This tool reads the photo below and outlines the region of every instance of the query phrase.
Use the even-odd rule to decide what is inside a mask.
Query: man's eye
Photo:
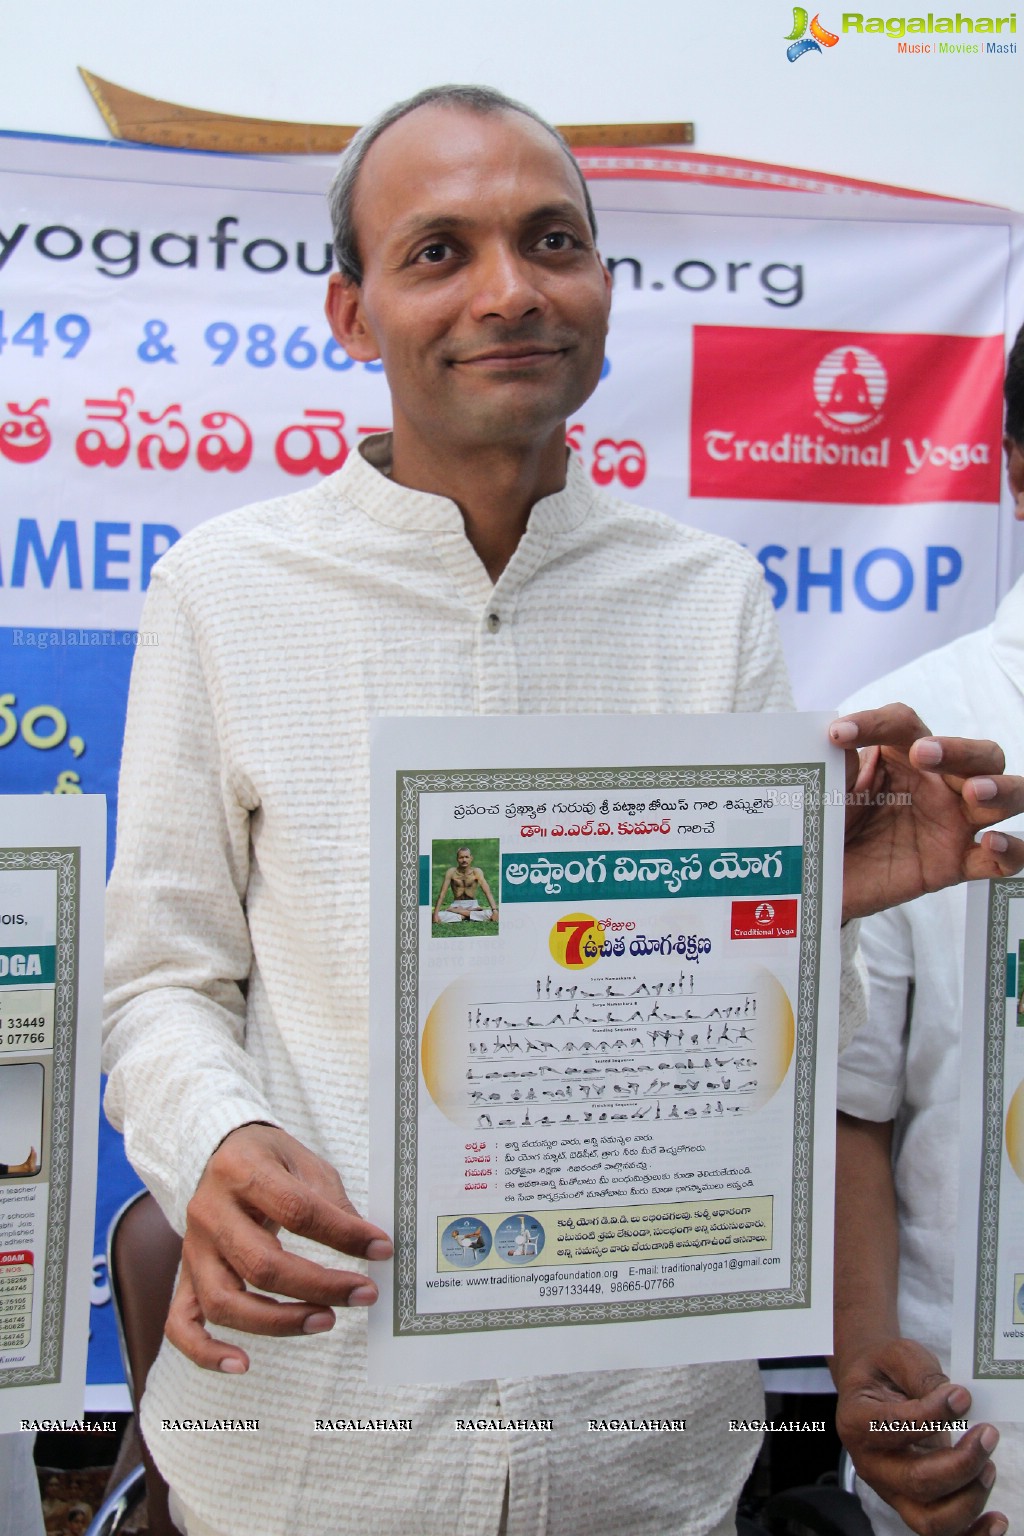
[[[580,242],[568,232],[555,230],[545,234],[538,243],[543,249],[554,252],[559,252],[576,248]]]
[[[437,242],[422,249],[415,258],[417,262],[429,264],[439,264],[445,260],[452,250],[451,246],[443,242]]]

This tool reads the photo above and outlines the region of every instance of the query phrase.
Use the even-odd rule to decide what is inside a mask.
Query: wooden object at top
[[[294,154],[336,154],[342,150],[358,130],[357,126],[308,124],[236,116],[196,109],[148,97],[104,80],[80,66],[79,71],[114,138],[138,143],[185,149],[273,155]],[[633,147],[693,144],[693,123],[663,123],[579,125],[561,126],[560,131],[573,147]]]

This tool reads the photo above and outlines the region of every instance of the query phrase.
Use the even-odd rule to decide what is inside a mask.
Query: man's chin
[[[536,380],[524,376],[505,379],[496,387],[471,392],[451,424],[454,434],[467,446],[507,445],[536,446],[545,442],[554,432],[564,433],[567,421],[590,396],[577,390],[552,395],[538,389]]]

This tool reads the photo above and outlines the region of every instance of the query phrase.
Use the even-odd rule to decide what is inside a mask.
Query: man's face
[[[430,105],[414,111],[387,129],[368,151],[357,182],[354,212],[364,277],[359,288],[334,275],[326,309],[335,334],[352,356],[383,361],[392,396],[397,443],[463,450],[504,444],[541,445],[589,396],[600,378],[610,301],[610,279],[593,245],[579,178],[558,143],[540,126],[518,112],[477,113]]]
[[[463,848],[457,851],[457,864],[460,869],[464,871],[469,869],[472,864],[472,850]]]

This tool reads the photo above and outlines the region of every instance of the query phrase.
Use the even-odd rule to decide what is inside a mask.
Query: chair
[[[142,1190],[123,1205],[110,1222],[107,1247],[108,1273],[123,1365],[136,1417],[150,1370],[159,1349],[181,1257],[181,1240],[169,1225],[152,1195]],[[109,1494],[87,1530],[86,1536],[114,1536],[146,1494],[150,1536],[180,1536],[168,1511],[168,1487],[153,1462],[140,1431],[140,1440],[143,1462]]]
[[[761,1511],[760,1520],[773,1536],[840,1536],[872,1536],[872,1527],[855,1491],[856,1473],[851,1459],[845,1449],[841,1453],[835,1485],[821,1485],[798,1488],[777,1494],[769,1500]]]

